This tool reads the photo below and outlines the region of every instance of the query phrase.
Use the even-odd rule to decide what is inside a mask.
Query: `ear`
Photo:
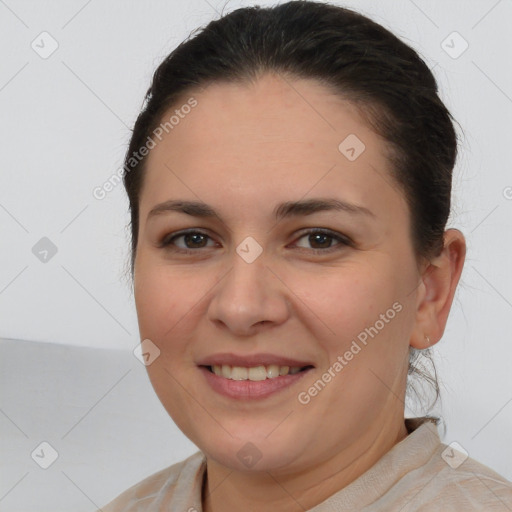
[[[437,343],[443,335],[457,285],[463,268],[466,252],[466,243],[463,235],[458,229],[450,229],[444,232],[444,246],[440,255],[430,261],[422,273],[418,296],[418,300],[415,325],[409,344],[416,349],[425,349]]]

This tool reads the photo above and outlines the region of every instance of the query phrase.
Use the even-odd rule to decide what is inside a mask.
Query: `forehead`
[[[185,96],[163,116],[163,123],[174,114],[176,124],[164,131],[161,141],[155,139],[156,144],[148,156],[141,200],[141,218],[145,217],[154,204],[173,198],[200,199],[221,208],[239,205],[261,209],[266,207],[270,210],[281,200],[299,199],[310,192],[314,195],[337,194],[346,201],[383,207],[401,196],[389,172],[388,149],[386,141],[371,129],[355,107],[315,80],[293,79],[268,74],[251,84],[213,83],[204,90]],[[197,102],[193,108],[182,108],[191,98]]]

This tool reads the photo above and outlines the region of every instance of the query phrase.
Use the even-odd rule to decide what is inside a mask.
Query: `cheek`
[[[204,420],[204,412],[191,401],[189,393],[183,391],[188,381],[188,372],[196,370],[189,355],[191,332],[196,328],[194,314],[195,308],[206,290],[204,275],[201,280],[204,287],[199,286],[200,279],[192,275],[188,276],[181,269],[156,264],[141,266],[134,284],[134,292],[141,340],[149,339],[157,345],[160,350],[160,355],[146,369],[152,385],[163,406],[179,427],[185,432],[194,432],[193,425]]]
[[[171,334],[173,327],[191,311],[200,296],[196,281],[193,275],[187,276],[178,268],[163,264],[140,262],[134,284],[134,295],[141,336],[162,340],[166,333]]]
[[[187,372],[194,366],[191,359],[197,338],[198,327],[205,317],[209,294],[215,289],[215,285],[219,278],[218,272],[209,269],[202,271],[189,267],[149,261],[139,266],[140,270],[134,285],[134,293],[141,340],[149,339],[157,345],[160,350],[160,357],[156,360],[177,376]],[[147,370],[154,373],[155,369],[151,364]]]
[[[289,278],[293,285],[294,292],[315,316],[317,324],[324,324],[324,331],[331,336],[323,335],[323,339],[348,340],[378,320],[381,313],[386,313],[399,298],[400,293],[396,281],[392,276],[393,272],[384,265],[358,265],[354,264],[322,271],[315,275],[311,273],[301,273]]]
[[[386,394],[397,385],[396,379],[402,380],[408,353],[408,334],[412,326],[410,307],[402,290],[404,285],[389,263],[381,260],[380,264],[362,265],[334,269],[330,272],[312,279],[311,276],[295,279],[294,290],[307,306],[304,311],[308,309],[315,313],[313,336],[317,345],[322,348],[325,356],[322,362],[322,370],[334,372],[337,376],[329,393],[333,393],[328,402],[337,403],[340,412],[349,406],[357,410],[360,405],[367,402],[380,403]],[[352,389],[349,395],[338,391],[347,388]],[[387,384],[375,386],[381,381]],[[332,367],[338,361],[338,367]]]

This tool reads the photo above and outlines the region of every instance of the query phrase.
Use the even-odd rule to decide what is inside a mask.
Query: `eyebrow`
[[[273,213],[277,221],[286,217],[305,216],[324,211],[340,211],[348,213],[352,215],[361,215],[376,218],[375,214],[370,210],[363,206],[332,198],[326,199],[313,199],[283,202],[276,207]],[[176,200],[168,200],[153,207],[149,213],[147,219],[169,212],[180,212],[191,216],[204,218],[217,217],[223,222],[223,220],[213,208],[205,203],[196,201]]]

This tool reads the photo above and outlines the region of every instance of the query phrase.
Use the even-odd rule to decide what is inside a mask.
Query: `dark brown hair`
[[[155,72],[142,109],[136,121],[125,160],[123,181],[129,198],[131,221],[131,270],[132,278],[137,246],[139,222],[139,202],[143,181],[146,158],[134,159],[133,155],[145,144],[166,113],[188,94],[218,81],[242,83],[255,82],[263,73],[270,72],[292,79],[314,79],[356,106],[372,128],[388,142],[389,155],[394,181],[403,190],[411,214],[411,238],[418,261],[438,255],[443,246],[443,235],[450,211],[452,174],[457,154],[457,139],[451,115],[439,97],[437,84],[433,74],[418,53],[381,25],[354,11],[327,3],[306,1],[293,1],[266,8],[255,6],[238,9],[213,21],[183,42],[166,57]],[[437,378],[413,364],[419,354],[411,348],[409,375],[420,375],[431,383],[435,391],[435,402],[439,396]],[[429,350],[421,353],[430,358]]]

